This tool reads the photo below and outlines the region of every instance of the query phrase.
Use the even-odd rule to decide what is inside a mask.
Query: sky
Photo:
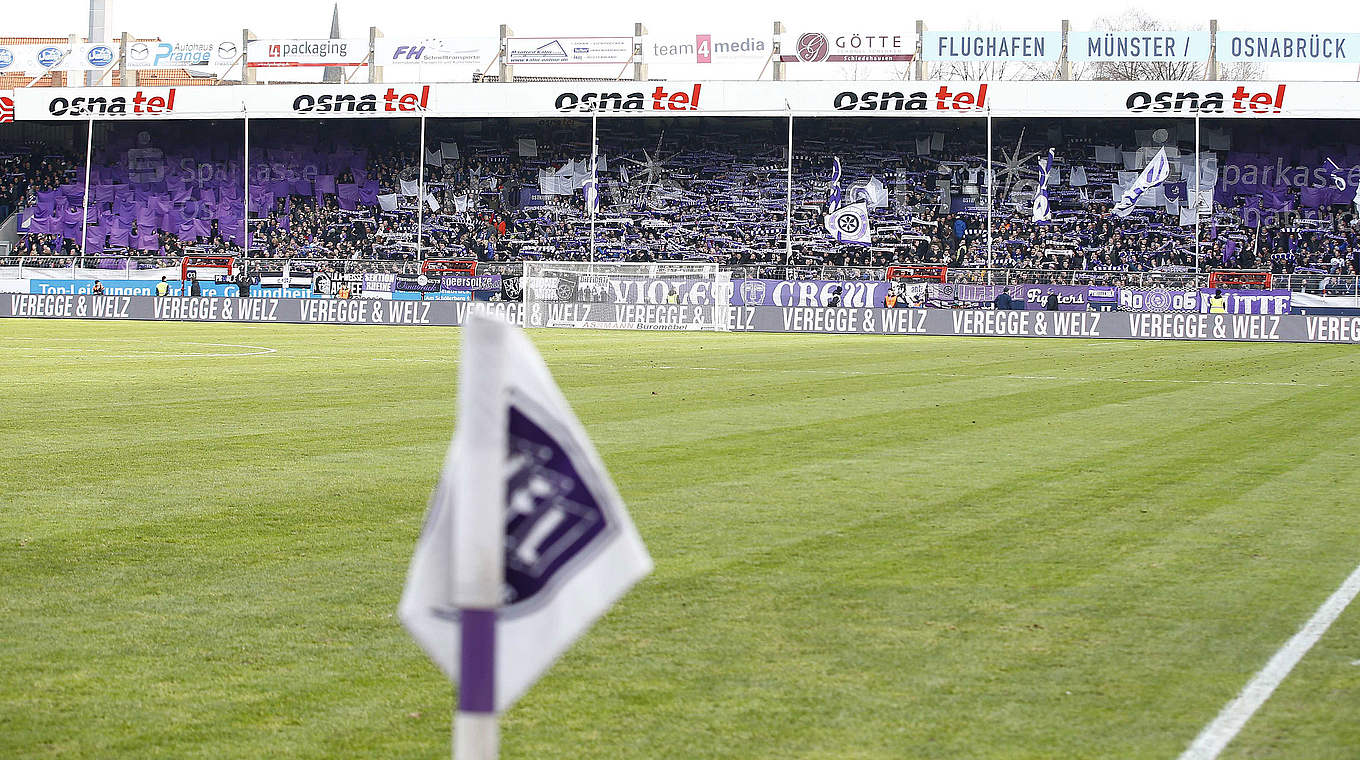
[[[904,3],[856,4],[851,15],[841,3],[733,2],[729,0],[689,0],[673,3],[590,0],[572,3],[559,0],[520,0],[512,4],[418,0],[339,0],[340,16],[344,36],[363,37],[375,25],[387,36],[418,37],[494,36],[503,22],[521,36],[596,35],[630,35],[633,22],[644,22],[653,36],[684,36],[699,33],[770,37],[772,21],[781,20],[793,31],[810,28],[823,31],[913,34],[917,12]],[[1131,8],[1164,20],[1169,29],[1207,28],[1209,18],[1217,18],[1223,30],[1286,32],[1360,32],[1360,3],[1296,1],[1286,15],[1275,0],[1161,0],[1131,4],[1106,4],[1080,0],[1053,0],[1025,4],[1012,0],[975,0],[967,3],[930,4],[925,24],[933,30],[1057,31],[1063,18],[1071,20],[1073,30],[1089,30],[1098,18],[1116,16]],[[181,0],[108,0],[109,31],[167,39],[206,39],[237,36],[246,26],[259,37],[325,37],[329,30],[332,0],[245,0],[188,4]],[[64,36],[87,31],[89,0],[46,0],[40,3],[9,2],[0,20],[0,36]],[[1269,78],[1355,80],[1360,72],[1351,65],[1276,64],[1267,71]],[[842,79],[852,73],[839,64],[803,64],[793,67],[795,78]],[[739,71],[705,78],[756,78]]]

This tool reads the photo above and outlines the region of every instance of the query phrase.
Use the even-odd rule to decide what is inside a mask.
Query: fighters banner
[[[1248,314],[1051,312],[1026,310],[836,308],[751,306],[722,308],[726,330],[742,332],[869,334],[999,337],[1052,337],[1106,339],[1332,343],[1360,344],[1360,316],[1315,316]],[[164,321],[458,326],[464,323],[471,308],[491,312],[522,326],[554,324],[630,324],[640,329],[683,329],[711,318],[712,308],[678,305],[591,304],[540,304],[542,315],[527,315],[523,304],[332,299],[167,297],[53,294],[0,294],[0,318],[15,317]]]

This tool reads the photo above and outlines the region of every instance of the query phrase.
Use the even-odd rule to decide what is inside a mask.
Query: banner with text
[[[136,70],[175,68],[206,69],[216,71],[223,71],[239,61],[241,55],[240,42],[231,40],[206,40],[202,41],[135,41],[130,44],[127,51],[127,65],[129,69]]]
[[[464,37],[439,39],[389,38],[384,37],[376,40],[374,65],[387,66],[439,65],[469,65],[482,67],[490,63],[496,56],[498,41],[495,37]]]
[[[1207,32],[1148,31],[1144,32],[1070,32],[1068,42],[1068,60],[1073,61],[1138,61],[1142,62],[1165,61],[1206,61],[1209,56],[1209,36]]]
[[[796,32],[782,36],[780,61],[788,63],[905,62],[913,60],[915,48],[915,34],[904,30],[888,29],[861,29],[856,31],[831,32],[818,30]]]
[[[685,36],[646,37],[643,46],[643,59],[650,63],[681,64],[719,64],[767,60],[771,53],[771,45],[768,37],[752,31],[746,34],[718,34],[703,32]]]
[[[630,62],[633,57],[633,37],[511,37],[506,39],[505,63],[512,64],[620,64]]]
[[[1212,82],[1024,81],[959,82],[929,81],[766,82],[670,80],[660,81],[401,84],[305,84],[246,87],[28,88],[15,91],[15,119],[27,121],[101,118],[259,118],[376,117],[420,114],[450,117],[542,117],[596,113],[606,116],[794,115],[799,116],[839,115],[939,118],[1000,116],[1145,117],[1360,117],[1360,108],[1353,97],[1354,82]],[[137,107],[134,101],[139,94],[144,102],[159,97],[157,107]]]
[[[1088,312],[1078,313],[1017,310],[754,307],[724,308],[727,330],[742,332],[876,334],[996,337],[1041,337],[1265,342],[1360,343],[1360,316],[1302,316],[1259,314],[1138,314]],[[471,308],[496,315],[518,324],[628,325],[647,330],[683,330],[707,318],[712,308],[682,305],[593,304],[537,304],[543,311],[527,318],[522,304],[332,299],[151,297],[122,295],[0,294],[0,318],[12,317],[217,322],[427,325],[456,326],[464,323]]]
[[[248,68],[338,66],[363,66],[368,58],[369,47],[367,40],[358,38],[340,39],[305,39],[278,38],[250,40],[247,52]]]
[[[925,60],[950,61],[1057,61],[1062,55],[1062,35],[1058,32],[958,32],[925,32],[922,41],[922,55]]]

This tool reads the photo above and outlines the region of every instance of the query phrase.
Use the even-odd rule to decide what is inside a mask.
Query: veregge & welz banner
[[[1311,316],[1248,314],[1054,312],[1025,310],[835,308],[746,306],[722,308],[726,329],[737,332],[812,333],[994,337],[1052,337],[1106,339],[1334,343],[1360,343],[1360,316]],[[537,304],[543,312],[528,319],[523,304],[339,299],[155,297],[120,295],[0,294],[0,317],[165,321],[460,326],[471,309],[479,309],[525,326],[553,324],[627,327],[633,329],[683,329],[711,318],[713,307],[682,305],[593,304]]]

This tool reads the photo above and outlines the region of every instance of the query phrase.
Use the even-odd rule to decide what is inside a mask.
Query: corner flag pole
[[[453,726],[453,760],[495,760],[498,756],[498,718],[496,710],[496,618],[501,602],[504,557],[506,482],[503,472],[508,436],[505,371],[506,342],[510,326],[483,319],[479,325],[463,332],[464,348],[459,395],[459,425],[464,431],[478,431],[478,446],[467,447],[456,463],[455,504],[452,521],[452,600],[459,612],[459,652],[454,654],[459,665],[458,701]]]

